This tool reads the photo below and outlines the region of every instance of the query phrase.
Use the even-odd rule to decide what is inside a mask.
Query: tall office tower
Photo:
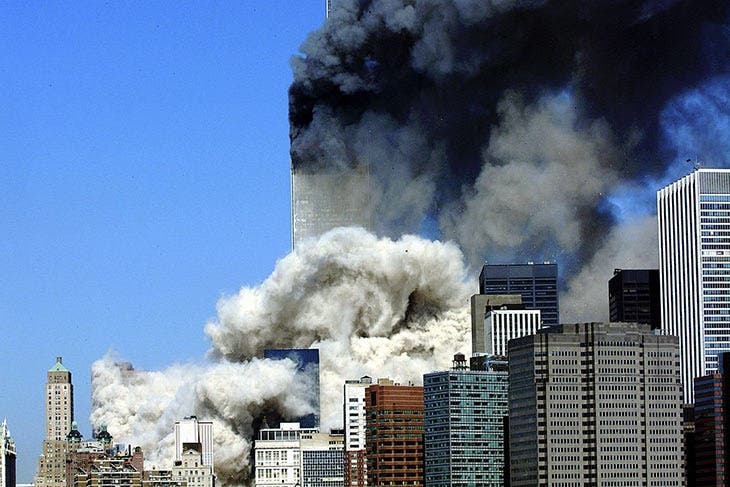
[[[193,449],[199,452],[202,457],[202,465],[214,467],[213,444],[213,425],[212,421],[201,421],[195,416],[189,416],[180,421],[175,422],[174,428],[175,440],[175,461],[181,461],[186,450]]]
[[[300,436],[301,487],[344,487],[344,466],[342,461],[344,448],[344,438],[342,434],[310,433],[305,433]]]
[[[644,324],[626,323],[587,323],[547,327],[534,335],[512,340],[509,344],[509,418],[510,480],[512,487],[560,485],[606,487],[617,486],[667,487],[683,485],[682,422],[679,344],[677,337],[660,334]]]
[[[15,444],[8,428],[6,419],[0,423],[0,487],[16,487],[16,453]]]
[[[366,393],[366,454],[368,486],[399,485],[424,485],[423,456],[423,387],[416,386],[386,385],[379,384],[368,386]]]
[[[307,238],[317,237],[336,227],[358,226],[369,230],[373,229],[373,211],[369,188],[370,178],[368,166],[364,164],[359,167],[342,171],[313,173],[293,168],[291,174],[292,248]]]
[[[725,486],[730,485],[730,431],[727,426],[730,420],[730,352],[723,352],[720,356],[720,364],[718,372],[694,379],[694,392],[695,396],[694,413],[694,470],[696,485],[705,486]]]
[[[318,428],[320,421],[320,386],[319,363],[319,349],[268,349],[264,351],[264,358],[272,360],[278,360],[289,359],[296,363],[297,367],[296,371],[300,379],[308,382],[311,386],[311,394],[310,401],[313,412],[300,418],[294,418],[296,422],[300,423],[302,428]]]
[[[730,350],[730,169],[699,169],[662,189],[657,193],[659,241],[659,263],[661,294],[661,318],[662,328],[679,337],[682,357],[682,376],[686,404],[693,402],[693,379],[717,371],[717,353]]]
[[[42,446],[42,453],[39,458],[38,469],[34,483],[36,487],[65,487],[66,481],[66,464],[67,438],[73,419],[73,390],[71,373],[62,363],[62,358],[57,356],[55,365],[47,371],[46,394],[45,400],[46,408],[46,436]]]
[[[344,482],[347,487],[365,487],[367,483],[367,471],[365,461],[365,435],[366,421],[365,406],[366,388],[372,384],[372,379],[366,375],[357,380],[346,380],[344,387],[343,419],[344,431],[344,447],[345,451],[344,458]]]
[[[611,322],[635,322],[649,324],[653,330],[660,327],[660,302],[659,271],[655,269],[615,269],[614,275],[608,282],[609,298],[609,318]]]
[[[424,423],[425,487],[467,486],[502,487],[504,463],[503,419],[507,412],[507,362],[503,360],[486,361],[482,370],[469,369],[464,354],[454,355],[453,368],[447,371],[424,374]]]
[[[472,352],[477,353],[486,353],[486,344],[485,340],[486,336],[485,325],[485,319],[488,311],[505,307],[508,309],[524,309],[521,299],[521,295],[517,294],[509,295],[492,295],[476,294],[471,296],[470,302],[471,308],[471,326]]]
[[[532,264],[484,265],[479,277],[480,289],[480,294],[520,294],[522,298],[522,303],[526,309],[539,309],[544,325],[555,325],[559,323],[559,306],[557,282],[558,273],[557,264],[546,262],[542,264]]]
[[[506,305],[497,309],[488,310],[484,322],[483,331],[484,335],[475,342],[472,342],[472,354],[480,354],[506,356],[508,340],[536,333],[541,327],[541,310],[509,309]],[[484,349],[479,348],[479,344],[484,344]]]
[[[301,485],[300,436],[303,434],[319,432],[316,428],[302,428],[299,423],[281,423],[279,428],[264,428],[260,430],[259,436],[254,445],[255,487],[274,487],[278,486],[289,487]]]

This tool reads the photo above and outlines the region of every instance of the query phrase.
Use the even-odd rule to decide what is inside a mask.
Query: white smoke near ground
[[[344,380],[361,376],[390,377],[402,383],[421,383],[423,373],[448,367],[453,354],[470,349],[467,302],[470,290],[461,252],[455,245],[407,235],[397,240],[376,237],[360,228],[342,228],[329,232],[317,240],[307,241],[278,262],[272,274],[259,286],[242,288],[238,294],[219,300],[217,318],[205,326],[212,343],[211,363],[204,365],[175,365],[158,372],[127,372],[109,355],[94,364],[92,372],[92,425],[106,424],[116,441],[142,446],[149,464],[170,468],[174,453],[173,422],[191,414],[214,421],[216,472],[222,485],[245,485],[251,481],[250,459],[255,423],[263,414],[274,409],[282,418],[293,419],[311,412],[313,385],[302,378],[293,362],[258,359],[268,348],[318,348],[320,352],[322,430],[341,425],[341,393]]]

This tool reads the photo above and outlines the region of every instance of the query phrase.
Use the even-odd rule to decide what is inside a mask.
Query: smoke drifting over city
[[[725,1],[628,1],[339,0],[323,27],[309,36],[293,63],[295,80],[290,90],[291,153],[293,170],[308,174],[369,174],[368,194],[352,197],[370,202],[376,236],[359,229],[339,229],[304,243],[279,261],[268,280],[219,301],[217,318],[205,327],[212,344],[209,366],[176,365],[159,372],[125,372],[111,356],[99,360],[93,367],[93,424],[105,422],[118,440],[142,445],[151,464],[170,463],[173,422],[191,413],[214,421],[217,475],[224,486],[248,483],[253,435],[267,414],[289,420],[310,412],[311,390],[292,362],[258,359],[266,348],[320,348],[323,428],[340,425],[340,394],[343,380],[367,374],[420,383],[422,373],[447,367],[452,353],[470,351],[467,297],[478,290],[473,275],[485,258],[492,262],[558,260],[565,282],[561,302],[561,321],[599,320],[606,316],[606,283],[614,267],[656,266],[655,190],[662,182],[692,169],[684,160],[698,156],[718,165],[730,159],[730,103],[730,5]],[[443,242],[407,235],[425,232]]]

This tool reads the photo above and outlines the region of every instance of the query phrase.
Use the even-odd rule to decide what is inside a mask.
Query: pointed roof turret
[[[56,362],[53,367],[49,368],[49,372],[69,372],[69,371],[62,363],[62,357],[58,356],[60,357],[56,357]]]

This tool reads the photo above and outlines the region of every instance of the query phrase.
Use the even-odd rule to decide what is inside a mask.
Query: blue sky
[[[74,374],[76,413],[83,434],[88,437],[90,364],[111,349],[141,369],[157,369],[175,362],[203,361],[208,346],[202,327],[214,315],[217,298],[264,279],[290,247],[287,89],[292,77],[288,61],[308,34],[324,21],[324,0],[263,2],[128,2],[48,3],[16,2],[0,4],[0,104],[0,353],[0,417],[7,417],[18,447],[18,482],[32,481],[44,431],[43,401],[45,373],[59,354]]]

